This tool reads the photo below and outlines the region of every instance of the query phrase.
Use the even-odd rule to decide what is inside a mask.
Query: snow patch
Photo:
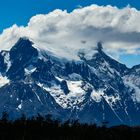
[[[21,109],[22,108],[22,104],[20,104],[19,106],[18,104],[18,109]]]
[[[77,106],[79,105],[83,102],[85,98],[86,92],[84,89],[84,87],[82,87],[82,81],[66,81],[69,89],[70,90],[69,94],[66,95],[61,88],[60,85],[55,85],[51,87],[47,87],[46,85],[39,83],[38,82],[38,86],[39,86],[51,94],[51,95],[59,105],[63,107],[64,109],[68,108],[72,108],[76,107],[77,109],[81,109]],[[59,78],[57,78],[61,80],[63,79]]]
[[[80,96],[86,92],[81,88],[82,84],[82,81],[67,81],[68,88],[70,91],[69,96],[74,96],[72,97],[76,96],[74,97]]]
[[[92,99],[96,102],[101,102],[102,98],[102,95],[105,94],[101,91],[95,92],[97,91],[92,91],[91,96]]]
[[[4,57],[4,62],[7,66],[7,70],[5,71],[8,71],[11,66],[10,56],[9,52],[3,51],[2,54]]]
[[[115,95],[115,92],[114,95],[111,95],[109,96],[105,94],[103,96],[107,102],[109,104],[110,104],[111,107],[115,106],[118,101],[120,101],[120,98],[118,94]]]
[[[4,76],[0,75],[0,88],[9,83],[10,81],[6,76],[2,77]]]
[[[101,102],[101,101],[103,97],[112,108],[117,102],[117,101],[121,100],[120,99],[119,95],[114,93],[114,95],[106,95],[103,90],[99,90],[101,91],[92,91],[91,96],[92,99],[96,102]]]
[[[28,75],[32,74],[36,69],[37,68],[32,65],[30,65],[23,70],[25,70],[25,74]]]

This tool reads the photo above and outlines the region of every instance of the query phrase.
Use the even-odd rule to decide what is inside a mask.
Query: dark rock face
[[[0,113],[2,113],[3,109],[10,113],[11,116],[10,117],[14,119],[15,118],[17,118],[21,116],[21,114],[24,114],[29,117],[37,115],[37,113],[44,114],[51,114],[56,116],[54,117],[58,117],[61,114],[63,114],[61,107],[57,104],[56,103],[54,99],[48,94],[41,89],[41,88],[34,84],[35,85],[30,85],[23,82],[15,82],[17,83],[12,83],[9,85],[7,85],[0,89],[0,97],[1,95],[0,102]]]
[[[61,88],[65,94],[68,94],[70,92],[68,88],[67,82],[64,80],[61,82]]]
[[[4,56],[2,54],[5,52],[0,52],[0,72],[3,73],[6,69],[6,65],[4,61]]]
[[[135,125],[140,124],[140,65],[136,66],[131,69],[128,68],[124,65],[118,62],[104,53],[103,48],[101,43],[97,44],[96,52],[91,59],[87,59],[84,54],[80,54],[80,62],[67,60],[68,61],[63,61],[59,58],[55,58],[48,54],[44,50],[44,52],[33,47],[33,43],[29,40],[25,38],[21,38],[12,48],[8,53],[4,51],[0,52],[0,80],[4,82],[0,87],[0,114],[5,110],[9,113],[11,118],[18,118],[23,113],[29,117],[35,115],[39,113],[43,115],[52,114],[56,118],[63,120],[72,119],[78,120],[81,122],[102,124],[102,122],[107,121],[112,125],[122,124]]]
[[[10,78],[15,78],[13,79],[18,78],[18,79],[21,78],[17,76],[21,75],[23,78],[24,72],[24,67],[36,57],[38,56],[38,51],[34,48],[32,46],[32,42],[29,41],[29,40],[22,38],[20,38],[18,42],[14,45],[10,51],[9,55],[10,53],[10,56],[11,66],[8,72],[9,73],[7,73]]]

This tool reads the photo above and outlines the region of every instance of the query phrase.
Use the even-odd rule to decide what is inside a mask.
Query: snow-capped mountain
[[[95,123],[100,124],[105,121],[108,121],[110,125],[125,124],[132,125],[136,125],[140,124],[140,65],[134,67],[130,69],[125,66],[125,65],[118,62],[104,53],[101,43],[98,43],[96,48],[88,53],[84,50],[80,50],[77,54],[80,60],[68,60],[51,54],[51,52],[36,48],[32,42],[26,38],[20,38],[18,42],[8,51],[1,50],[0,55],[0,113],[7,111],[11,118],[15,118],[20,117],[22,113],[29,117],[39,113],[43,115],[52,114],[56,118],[63,120],[73,119],[88,123]]]

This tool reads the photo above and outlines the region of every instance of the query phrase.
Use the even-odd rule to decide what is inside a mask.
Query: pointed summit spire
[[[97,49],[98,51],[102,51],[103,49],[102,42],[100,40],[97,44]]]
[[[28,46],[32,46],[33,42],[32,41],[31,42],[29,38],[25,37],[20,37],[16,44],[14,45],[17,45],[21,47],[22,46],[26,46],[28,43]]]

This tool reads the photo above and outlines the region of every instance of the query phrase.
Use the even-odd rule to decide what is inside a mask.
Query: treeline
[[[94,125],[81,124],[77,121],[67,121],[63,123],[57,120],[52,119],[51,115],[48,115],[44,117],[38,114],[36,117],[33,117],[27,120],[24,114],[20,119],[14,121],[10,121],[8,118],[8,113],[4,112],[0,121],[0,140],[140,140],[140,127],[130,127],[122,125],[120,126],[113,127],[107,128],[105,124],[104,125],[100,127],[94,124]]]

